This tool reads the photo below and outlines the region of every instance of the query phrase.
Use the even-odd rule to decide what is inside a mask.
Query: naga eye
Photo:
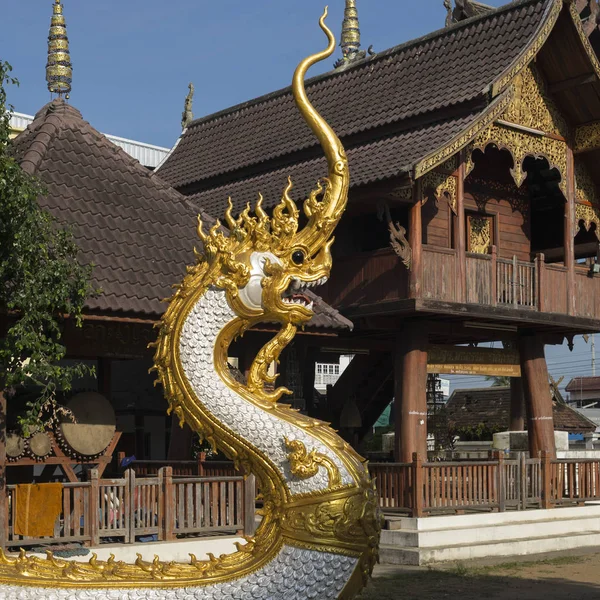
[[[304,251],[300,250],[296,250],[292,255],[292,261],[297,265],[302,265],[304,262],[306,257]]]

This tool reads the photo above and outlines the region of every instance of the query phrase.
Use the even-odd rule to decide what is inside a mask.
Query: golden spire
[[[361,37],[356,0],[345,0],[345,10],[341,38],[342,58],[337,61],[333,66],[337,69],[344,67],[356,61],[366,58],[367,53],[371,56],[375,56],[371,45],[367,51],[360,51],[361,43]]]
[[[64,94],[68,99],[68,95],[71,90],[72,76],[72,65],[70,61],[69,45],[66,27],[66,22],[63,13],[63,7],[60,0],[55,0],[49,33],[48,42],[48,61],[46,67],[46,80],[48,84],[48,90],[61,96]]]
[[[346,0],[346,4],[340,45],[344,56],[350,59],[358,53],[361,45],[360,40],[360,32],[358,14],[356,6],[356,0]]]

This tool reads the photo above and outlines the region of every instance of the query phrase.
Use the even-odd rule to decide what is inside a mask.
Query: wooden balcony
[[[336,259],[332,277],[323,293],[325,299],[334,306],[347,310],[376,304],[382,309],[382,303],[393,303],[408,299],[428,300],[528,311],[532,313],[551,313],[587,319],[600,320],[600,275],[591,275],[587,267],[575,266],[573,300],[569,307],[568,269],[562,265],[546,264],[541,254],[532,262],[500,258],[495,249],[489,255],[469,254],[463,255],[465,262],[464,270],[459,268],[460,253],[453,249],[424,246],[420,294],[411,296],[409,282],[410,274],[390,248],[371,253]],[[464,272],[464,286],[461,281],[461,272]]]

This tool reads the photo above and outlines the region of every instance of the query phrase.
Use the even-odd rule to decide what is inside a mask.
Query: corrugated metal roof
[[[143,166],[154,169],[164,160],[171,149],[110,135],[104,134],[111,142],[120,147],[128,154],[140,162]],[[13,130],[20,132],[24,130],[34,120],[33,116],[20,113],[14,112],[11,117],[10,125]]]

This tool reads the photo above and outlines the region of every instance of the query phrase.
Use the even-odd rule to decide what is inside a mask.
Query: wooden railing
[[[197,460],[184,460],[180,461],[158,460],[135,460],[127,464],[126,468],[135,472],[138,477],[143,476],[157,476],[161,468],[166,467],[171,467],[173,472],[173,477],[221,477],[238,476],[242,474],[237,471],[232,461],[216,461],[208,459],[203,451],[198,456]],[[125,453],[119,453],[118,457],[119,465],[125,457]]]
[[[449,302],[457,301],[458,296],[457,277],[457,250],[427,246],[423,248],[424,262],[422,290],[422,294],[424,298],[433,299],[442,299]]]
[[[537,304],[536,284],[537,280],[536,271],[536,264],[520,261],[515,257],[511,260],[498,258],[496,274],[497,280],[497,301],[499,305],[511,305],[521,308],[535,308]]]
[[[568,460],[552,461],[550,465],[550,497],[553,504],[561,505],[579,503],[600,499],[600,460],[578,460]]]
[[[7,486],[7,546],[31,546],[56,543],[80,542],[93,546],[99,545],[104,538],[121,538],[124,543],[133,543],[141,536],[156,536],[156,540],[173,540],[178,536],[228,532],[249,535],[254,534],[256,493],[254,476],[174,478],[170,466],[160,470],[156,477],[137,477],[133,470],[127,470],[122,479],[99,479],[95,470],[91,472],[90,481],[63,484],[61,510],[55,522],[53,535],[43,537],[22,537],[14,532],[19,506],[15,499],[15,485]]]
[[[502,512],[508,509],[521,510],[532,508],[549,508],[600,500],[600,460],[552,460],[546,455],[536,459],[526,458],[524,454],[517,460],[505,460],[503,454],[497,454],[494,458],[486,461],[442,462],[423,463],[416,455],[412,463],[373,463],[369,465],[371,475],[375,480],[381,507],[384,512],[403,512],[415,517],[425,516],[434,513],[492,510]]]

